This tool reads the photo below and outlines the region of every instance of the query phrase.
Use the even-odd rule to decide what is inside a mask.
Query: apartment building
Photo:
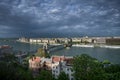
[[[55,56],[53,57],[52,58],[53,63],[52,66],[52,74],[53,74],[55,78],[59,78],[58,77],[61,72],[64,72],[68,75],[69,79],[70,80],[74,80],[73,74],[74,72],[72,69],[71,63],[72,65],[71,61],[72,63],[73,58],[69,57],[59,56]]]
[[[39,57],[31,57],[33,58],[29,59],[29,69],[34,70],[32,71],[36,71],[40,69],[41,67],[41,63],[40,65],[41,61],[41,58]]]
[[[59,78],[58,77],[61,72],[64,72],[68,75],[69,79],[69,80],[73,80],[74,79],[73,75],[74,71],[72,69],[72,63],[71,63],[73,59],[72,57],[58,56],[52,56],[51,58],[47,58],[33,57],[33,58],[29,60],[29,68],[33,70],[45,69],[48,70],[52,71],[52,75],[53,74],[55,78]]]

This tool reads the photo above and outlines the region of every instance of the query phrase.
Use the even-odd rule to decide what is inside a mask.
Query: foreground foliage
[[[98,61],[97,59],[93,58],[88,55],[84,54],[78,56],[75,56],[73,59],[73,68],[74,72],[73,77],[74,75],[75,80],[120,80],[120,65],[115,64],[111,64],[108,60],[106,60],[102,62]],[[28,68],[26,68],[21,64],[18,62],[14,55],[5,55],[5,56],[0,58],[0,80],[69,80],[68,75],[63,72],[62,71],[58,77],[58,79],[55,79],[51,72],[52,71],[41,70],[39,74],[39,75],[34,78],[33,77],[32,73],[30,72]]]
[[[25,68],[21,65],[19,63],[15,57],[13,56],[15,55],[7,54],[9,55],[5,55],[5,56],[1,58],[0,65],[0,80],[33,80],[33,78],[29,70]]]
[[[58,77],[58,80],[69,80],[69,78],[67,74],[64,73],[66,72],[61,72]]]
[[[120,80],[120,65],[115,65],[111,64],[107,61],[103,62],[101,62],[96,59],[89,56],[85,54],[82,54],[82,55],[74,57],[73,64],[73,69],[75,72],[74,74],[75,80]],[[107,65],[109,66],[106,66]]]

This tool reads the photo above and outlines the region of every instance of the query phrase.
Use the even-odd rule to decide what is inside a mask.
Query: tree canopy
[[[74,57],[73,64],[73,69],[75,72],[74,74],[75,80],[120,80],[120,65],[118,64],[119,65],[113,64],[111,64],[108,60],[104,60],[103,62],[98,61],[97,59],[93,58],[86,54],[81,54],[83,55],[76,56]],[[110,64],[108,65],[106,67],[106,64]]]
[[[100,77],[101,77],[103,72],[104,72],[102,69],[102,64],[96,59],[91,57],[86,54],[83,54],[79,56],[75,56],[73,62],[73,70],[75,71],[74,76],[76,80],[101,80]]]
[[[46,70],[41,70],[39,76],[36,77],[35,80],[54,80],[54,77],[53,77],[51,72]]]
[[[31,72],[27,69],[26,69],[20,64],[19,63],[15,57],[14,55],[8,54],[10,55],[6,55],[3,57],[2,58],[0,62],[0,80],[32,80],[33,78]]]
[[[39,48],[36,54],[36,56],[45,57],[50,57],[46,50],[45,50],[41,48]]]
[[[86,54],[81,54],[83,55],[75,56],[73,59],[72,70],[74,70],[74,74],[73,75],[75,79],[76,80],[120,80],[120,65],[118,64],[112,64],[107,60],[106,60],[102,62],[98,61],[97,59],[93,58]],[[67,74],[64,73],[66,72],[61,72],[58,77],[58,79],[55,79],[51,72],[52,71],[42,70],[40,71],[39,75],[34,78],[33,77],[32,73],[30,72],[28,68],[23,67],[23,65],[19,63],[15,57],[16,56],[9,54],[11,55],[5,55],[4,57],[0,58],[0,80],[69,80],[69,78]],[[107,66],[103,66],[107,64],[108,64],[110,65]]]
[[[58,80],[69,80],[69,78],[67,74],[64,73],[66,72],[61,72],[58,77]]]

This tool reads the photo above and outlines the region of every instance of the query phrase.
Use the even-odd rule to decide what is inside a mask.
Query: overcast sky
[[[90,36],[120,36],[120,0],[0,0],[0,37],[19,37],[23,36],[28,37],[71,37]]]

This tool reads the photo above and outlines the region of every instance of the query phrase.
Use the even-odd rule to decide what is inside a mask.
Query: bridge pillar
[[[49,44],[45,43],[44,42],[43,49],[48,50],[48,45]]]

